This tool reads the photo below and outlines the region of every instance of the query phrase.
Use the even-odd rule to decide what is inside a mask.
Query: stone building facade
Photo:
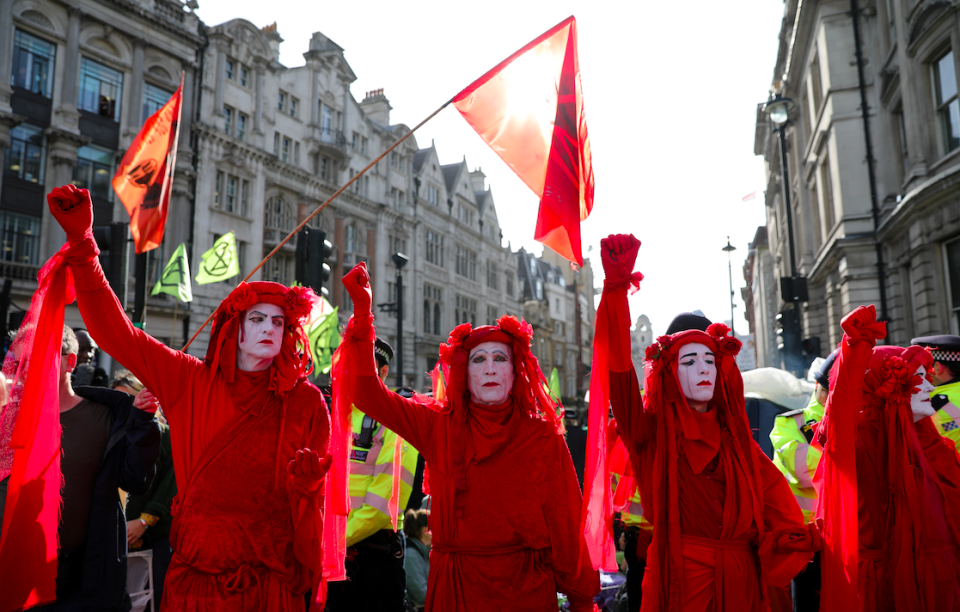
[[[818,337],[823,356],[841,339],[840,319],[860,304],[876,304],[881,311],[881,284],[886,298],[889,343],[904,344],[917,335],[960,332],[960,103],[956,94],[960,61],[960,24],[955,3],[938,0],[880,0],[860,3],[858,18],[863,78],[859,75],[850,2],[840,0],[805,2],[786,0],[772,90],[797,102],[786,131],[789,183],[798,273],[809,280],[809,301],[802,306],[803,338]],[[776,280],[789,273],[786,215],[782,195],[779,142],[770,122],[758,105],[755,150],[766,162],[768,182],[766,193],[767,245]],[[774,316],[786,306],[778,296],[776,309],[754,310],[758,339],[775,328]],[[860,88],[864,90],[871,149],[868,153]],[[867,153],[873,160],[875,178],[871,183]],[[878,266],[878,242],[882,265]]]

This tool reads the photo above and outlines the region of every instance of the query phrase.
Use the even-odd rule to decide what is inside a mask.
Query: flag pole
[[[452,98],[434,111],[375,159],[346,183],[337,191],[319,206],[296,227],[267,255],[263,259],[241,282],[246,282],[288,242],[328,205],[357,180],[421,127],[438,114],[452,102]],[[212,319],[216,311],[215,309],[201,325],[180,351],[185,352],[203,329]]]
[[[176,329],[177,311],[178,307],[179,299],[175,298],[175,304],[173,314],[173,320],[170,345],[172,346],[174,344]]]

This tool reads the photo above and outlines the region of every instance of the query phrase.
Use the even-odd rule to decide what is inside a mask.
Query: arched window
[[[294,218],[292,207],[287,203],[283,197],[278,195],[271,198],[266,202],[265,211],[264,240],[269,243],[276,244],[286,236],[294,227]]]

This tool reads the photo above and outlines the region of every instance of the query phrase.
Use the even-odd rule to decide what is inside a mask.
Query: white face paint
[[[691,408],[703,413],[707,408],[707,403],[713,398],[717,373],[716,363],[714,353],[707,346],[697,343],[683,345],[679,350],[677,374],[681,389]]]
[[[241,370],[250,371],[256,371],[268,368],[280,351],[284,329],[284,310],[279,306],[267,303],[258,303],[245,312],[240,332],[237,361]]]
[[[914,422],[933,415],[936,412],[932,405],[930,395],[934,390],[934,386],[926,379],[926,369],[922,366],[918,368],[917,373],[922,379],[918,389],[911,397],[911,410],[914,416]]]
[[[501,342],[485,342],[476,346],[469,354],[467,373],[468,379],[468,388],[475,403],[487,405],[504,404],[512,390],[515,378],[512,350],[510,346]]]

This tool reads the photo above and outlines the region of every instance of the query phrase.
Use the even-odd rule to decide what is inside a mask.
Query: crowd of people
[[[0,386],[0,506],[4,518],[33,493],[22,479],[24,453],[13,432],[30,411],[31,385],[48,384],[26,373],[40,366],[34,349],[55,340],[60,346],[58,389],[62,489],[56,530],[55,595],[30,609],[128,611],[133,605],[127,585],[127,551],[150,551],[154,610],[556,611],[561,592],[570,611],[594,611],[606,554],[614,545],[623,553],[628,610],[693,612],[839,609],[923,611],[960,610],[960,408],[960,337],[918,337],[910,347],[876,346],[886,332],[872,307],[860,306],[842,320],[843,342],[821,366],[808,408],[780,414],[771,433],[772,460],[756,444],[746,414],[743,383],[735,358],[742,347],[725,326],[685,312],[646,351],[643,374],[633,368],[627,295],[641,278],[634,268],[640,244],[632,235],[612,235],[601,243],[605,282],[596,322],[591,407],[602,412],[602,430],[588,437],[583,481],[602,483],[582,494],[559,410],[531,349],[532,326],[507,315],[491,326],[458,325],[440,348],[431,393],[385,387],[394,348],[376,336],[369,274],[361,262],[342,281],[354,308],[334,361],[332,389],[320,390],[308,381],[312,366],[304,326],[317,299],[312,290],[266,282],[242,283],[217,307],[204,360],[166,347],[131,324],[104,277],[92,231],[90,195],[69,185],[48,195],[51,213],[67,234],[67,244],[57,256],[71,270],[72,286],[43,287],[76,299],[88,330],[52,329],[31,316],[10,341]],[[0,555],[30,550],[32,531],[0,532]],[[109,375],[95,364],[98,349],[128,369]]]

